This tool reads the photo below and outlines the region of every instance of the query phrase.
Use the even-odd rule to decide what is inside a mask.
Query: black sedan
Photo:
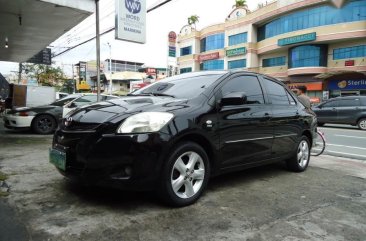
[[[107,185],[122,189],[157,190],[163,199],[172,205],[179,206],[189,205],[197,200],[204,190],[210,177],[229,172],[280,161],[286,161],[287,165],[292,171],[301,172],[307,168],[310,158],[310,150],[316,129],[316,121],[315,114],[301,104],[289,89],[279,81],[270,77],[248,72],[213,71],[183,74],[162,80],[137,91],[128,97],[99,103],[75,110],[63,120],[59,128],[55,133],[49,159],[63,175],[90,185]]]

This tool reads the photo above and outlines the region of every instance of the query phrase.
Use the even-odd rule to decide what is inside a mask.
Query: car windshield
[[[193,73],[183,74],[172,77],[170,77],[147,86],[130,94],[132,96],[150,95],[155,96],[165,96],[177,98],[188,99],[196,97],[199,95],[207,88],[227,72],[211,72],[209,73]]]
[[[51,104],[51,105],[56,106],[63,106],[68,103],[75,99],[80,97],[82,95],[69,95],[56,101],[52,103]]]

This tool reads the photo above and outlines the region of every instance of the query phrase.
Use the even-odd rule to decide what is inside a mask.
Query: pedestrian
[[[303,105],[308,108],[311,108],[311,104],[310,99],[306,94],[307,90],[307,87],[305,86],[298,86],[297,88],[297,92],[298,98]]]

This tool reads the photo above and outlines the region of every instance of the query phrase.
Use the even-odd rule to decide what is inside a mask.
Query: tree
[[[189,17],[188,20],[188,25],[192,26],[193,25],[194,25],[196,29],[196,22],[199,22],[199,16],[195,15],[193,15]]]
[[[245,12],[249,12],[248,5],[247,7],[246,0],[235,0],[235,5],[233,5],[233,8],[237,8],[241,7],[245,9],[247,11]]]
[[[26,64],[25,63],[24,68],[28,76],[37,80],[38,84],[45,86],[61,86],[64,82],[66,78],[61,68],[59,67],[54,67],[46,65],[38,64]]]

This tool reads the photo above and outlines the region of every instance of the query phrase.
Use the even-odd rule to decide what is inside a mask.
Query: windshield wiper
[[[175,96],[174,95],[164,94],[165,93],[150,92],[151,93],[146,93],[132,94],[128,94],[128,96],[163,96],[175,98]]]

